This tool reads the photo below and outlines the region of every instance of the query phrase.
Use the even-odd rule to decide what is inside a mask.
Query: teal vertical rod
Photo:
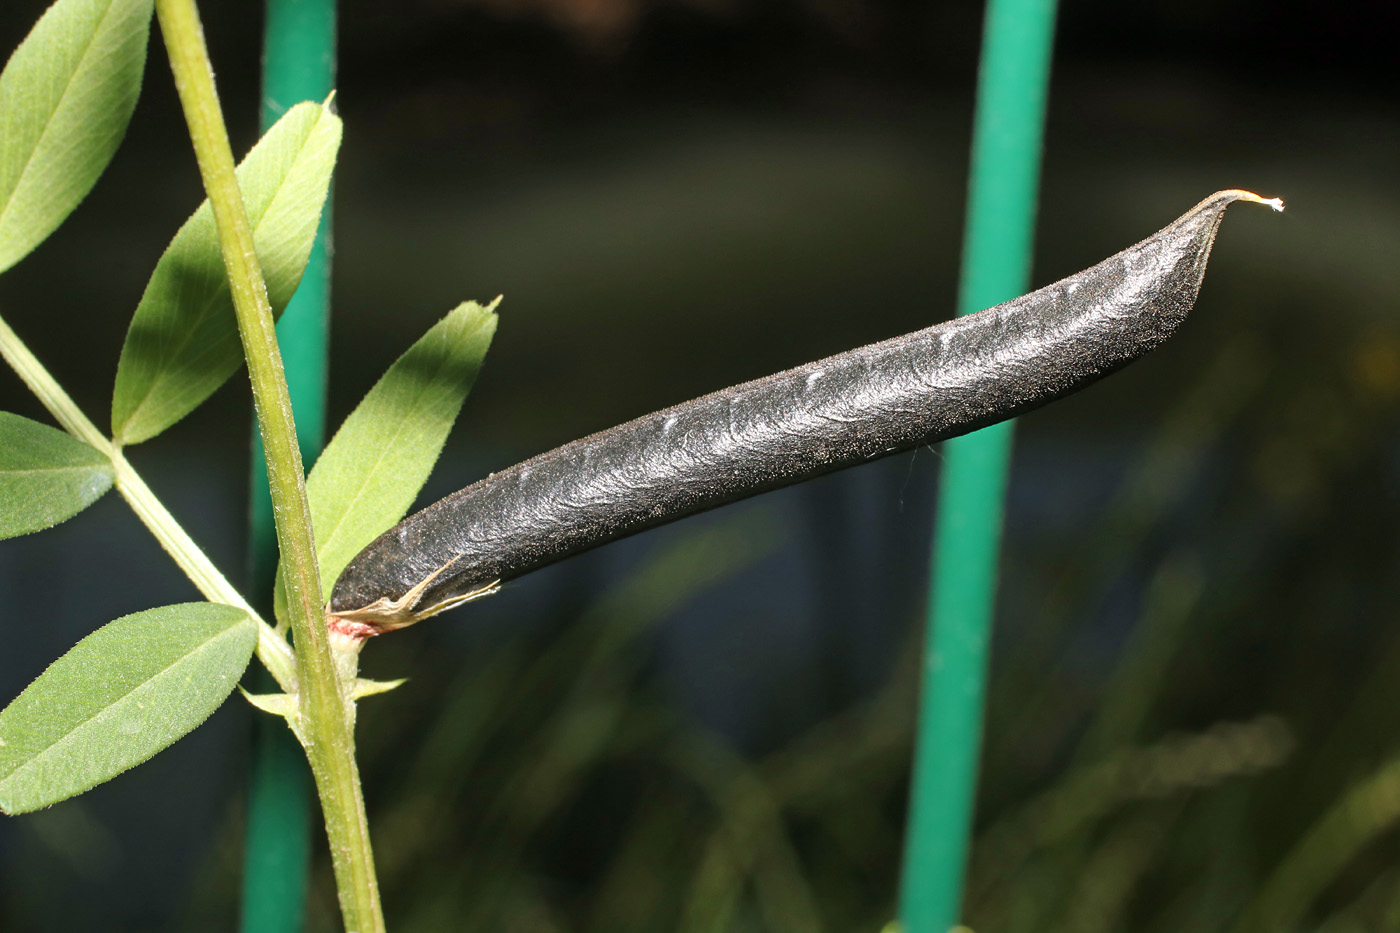
[[[958,925],[980,754],[984,691],[998,571],[998,559],[1013,433],[1009,422],[946,442],[936,516],[920,706],[900,903],[903,933],[946,933]],[[1056,5],[1055,0],[988,0],[977,93],[958,314],[967,314],[1002,302],[1028,291]]]
[[[312,835],[312,785],[304,755],[285,725],[271,716],[255,715],[242,892],[241,933],[299,933],[303,927]],[[304,100],[324,101],[332,90],[335,77],[336,0],[267,0],[264,33],[263,87],[260,122],[264,131],[293,105]],[[277,327],[303,460],[309,466],[324,443],[330,272],[330,206],[328,202],[303,279]],[[250,497],[250,576],[253,598],[269,606],[277,561],[276,540],[264,458],[258,432],[254,429]]]

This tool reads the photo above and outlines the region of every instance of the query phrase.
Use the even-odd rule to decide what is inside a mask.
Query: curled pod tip
[[[562,446],[488,477],[413,514],[372,542],[346,567],[331,593],[331,626],[361,638],[405,625],[497,590],[502,582],[606,542],[765,491],[965,433],[1018,415],[1092,383],[1155,348],[1178,327],[1194,304],[1220,221],[1228,204],[1245,200],[1283,210],[1283,201],[1228,189],[1206,199],[1157,233],[1088,269],[1012,301],[918,331],[703,396]]]

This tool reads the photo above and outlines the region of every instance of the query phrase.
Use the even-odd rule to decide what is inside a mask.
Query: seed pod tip
[[[1247,201],[1268,206],[1276,212],[1282,212],[1284,208],[1283,198],[1265,198],[1252,192],[1241,189],[1233,189],[1222,194],[1234,195],[1234,199]]]

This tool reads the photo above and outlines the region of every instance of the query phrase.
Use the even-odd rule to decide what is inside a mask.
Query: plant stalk
[[[241,933],[303,933],[312,841],[312,783],[302,750],[283,724],[270,717],[256,717],[252,724],[240,922]],[[324,446],[328,343],[332,196],[328,196],[302,280],[276,326],[304,465],[309,466]],[[260,131],[267,132],[293,103],[304,100],[325,101],[334,89],[336,49],[336,0],[265,0]],[[256,600],[272,599],[277,566],[277,541],[262,444],[254,424],[249,505],[249,587]]]
[[[115,445],[92,423],[4,320],[0,318],[0,354],[65,430],[107,456],[113,466],[115,487],[180,568],[207,600],[244,609],[259,625],[258,657],[284,690],[290,694],[296,693],[297,679],[294,654],[286,641],[269,626],[215,566],[164,506]]]
[[[307,752],[322,804],[345,926],[352,933],[385,930],[353,744],[353,733],[327,636],[301,458],[272,315],[235,172],[235,167],[194,0],[156,0],[156,10],[205,189],[212,207],[243,345],[264,445],[296,654],[300,688],[292,725]]]

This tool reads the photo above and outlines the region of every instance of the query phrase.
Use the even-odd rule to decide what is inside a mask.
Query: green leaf
[[[463,303],[432,328],[391,366],[346,420],[319,457],[306,483],[317,546],[323,592],[327,592],[343,568],[362,548],[404,516],[431,472],[462,404],[475,379],[496,328],[495,302],[487,309],[474,302]]]
[[[182,227],[158,263],[136,311],[120,356],[112,410],[113,435],[118,444],[137,443],[159,434],[198,406],[242,365],[242,350],[211,208],[207,200]],[[298,285],[308,259],[341,138],[341,121],[324,106],[303,102],[287,112],[246,157],[237,173],[273,311],[280,315]]]
[[[52,5],[11,57],[0,77],[0,271],[10,268],[53,232],[90,191],[120,144],[140,92],[153,0],[60,0]]]
[[[400,678],[390,681],[382,681],[364,678],[357,678],[350,696],[351,700],[358,700],[370,696],[386,693],[396,689],[407,682],[407,678]]]
[[[153,609],[123,617],[98,629],[55,662],[0,714],[0,810],[13,814],[39,809],[82,792],[150,758],[203,722],[230,694],[249,661],[259,636],[256,623],[240,609],[211,603],[190,603]]]
[[[289,719],[297,712],[297,704],[295,698],[284,693],[270,694],[252,694],[240,686],[239,691],[250,704],[262,711]]]
[[[87,444],[57,429],[10,413],[0,412],[0,538],[8,538],[48,528],[73,516],[100,498],[113,484],[113,468],[107,457]]]

